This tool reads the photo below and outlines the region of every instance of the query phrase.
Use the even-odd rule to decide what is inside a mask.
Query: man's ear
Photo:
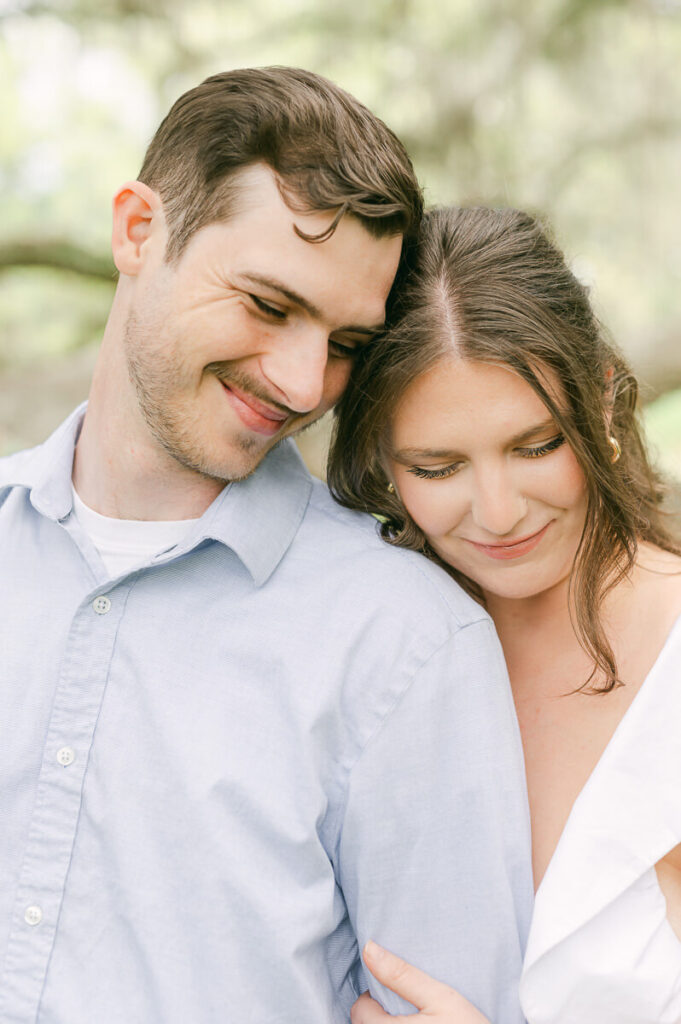
[[[142,182],[132,181],[125,184],[118,190],[113,199],[112,253],[115,264],[121,274],[134,276],[138,273],[153,239],[157,240],[159,245],[165,247],[166,231],[162,204],[159,195]]]

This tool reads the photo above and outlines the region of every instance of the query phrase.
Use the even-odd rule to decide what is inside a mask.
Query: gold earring
[[[608,438],[608,441],[612,449],[611,461],[613,464],[617,462],[621,455],[621,447],[618,441],[614,436],[610,435]]]
[[[388,493],[393,494],[395,493],[395,489],[393,483],[389,482],[388,486],[387,484],[387,489]]]

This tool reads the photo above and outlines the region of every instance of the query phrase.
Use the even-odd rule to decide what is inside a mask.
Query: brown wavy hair
[[[470,593],[484,604],[480,587],[441,560],[394,494],[387,492],[386,461],[390,446],[391,419],[404,392],[416,378],[453,353],[467,359],[506,366],[522,377],[541,398],[574,452],[586,479],[588,499],[585,523],[570,582],[570,607],[578,639],[593,661],[593,671],[581,689],[608,693],[619,681],[614,656],[599,614],[605,595],[632,570],[639,541],[645,540],[666,551],[681,552],[662,505],[668,489],[648,458],[637,412],[638,383],[625,361],[605,335],[590,306],[587,291],[568,268],[564,256],[533,216],[513,209],[447,208],[432,210],[424,216],[420,238],[410,254],[407,275],[392,305],[389,330],[360,355],[349,387],[337,408],[327,478],[334,498],[345,506],[382,516],[381,533],[389,543],[420,551],[444,567]],[[542,370],[551,369],[561,384],[562,396],[552,394]],[[609,434],[617,438],[622,456],[614,463]],[[596,675],[605,677],[603,685],[593,686]]]
[[[161,123],[148,149],[138,178],[161,195],[168,226],[167,262],[177,261],[193,234],[208,224],[228,219],[238,204],[242,170],[259,162],[268,165],[274,172],[282,197],[294,211],[335,211],[330,227],[319,236],[300,235],[309,241],[322,242],[331,235],[345,212],[357,217],[371,234],[378,237],[401,234],[408,238],[417,231],[423,210],[422,194],[410,160],[400,141],[384,123],[353,97],[329,80],[302,68],[272,67],[239,69],[214,75],[181,96]]]

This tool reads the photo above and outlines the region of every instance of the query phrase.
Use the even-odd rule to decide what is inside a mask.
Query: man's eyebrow
[[[420,458],[454,460],[461,457],[460,453],[451,448],[425,448],[408,446],[400,449],[392,454],[395,461],[407,463]],[[556,429],[556,424],[552,417],[534,425],[509,439],[509,446],[516,446],[521,445],[533,439],[538,435],[550,429]]]
[[[323,314],[316,306],[307,299],[285,286],[282,282],[268,276],[255,273],[242,273],[241,278],[245,281],[260,285],[280,294],[293,304],[304,310],[312,317],[319,320],[323,319]],[[334,333],[349,333],[364,334],[370,337],[384,329],[386,324],[382,323],[375,326],[348,325],[337,329]]]

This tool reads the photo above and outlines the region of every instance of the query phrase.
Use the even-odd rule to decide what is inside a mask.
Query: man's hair
[[[665,483],[649,462],[637,415],[637,381],[621,355],[606,338],[591,308],[587,291],[568,267],[562,253],[531,215],[512,209],[433,209],[423,219],[421,237],[410,255],[411,268],[403,286],[396,291],[388,332],[360,353],[349,386],[338,407],[335,434],[330,453],[328,481],[334,496],[342,505],[383,516],[381,532],[388,542],[421,551],[446,569],[477,599],[483,600],[478,584],[444,564],[395,494],[387,491],[392,419],[402,397],[417,378],[446,358],[456,357],[509,368],[527,382],[540,397],[573,451],[585,477],[588,499],[584,530],[570,581],[571,605],[579,637],[595,668],[585,688],[598,672],[605,682],[597,689],[607,691],[618,683],[617,665],[602,624],[602,602],[611,588],[631,571],[640,540],[681,554],[677,531],[669,528],[663,506]],[[547,381],[546,369],[559,381],[560,395],[555,395]],[[621,445],[621,457],[614,463],[609,434]]]
[[[241,69],[214,75],[180,97],[160,125],[147,151],[138,179],[161,195],[169,231],[166,258],[170,263],[178,259],[192,236],[205,225],[228,219],[239,200],[241,171],[260,162],[272,169],[283,198],[293,211],[335,211],[335,215],[327,231],[317,236],[300,235],[313,242],[328,238],[345,212],[354,216],[376,237],[404,234],[407,239],[416,233],[422,214],[422,195],[409,157],[397,137],[363,105],[333,83],[307,70],[285,67]]]

